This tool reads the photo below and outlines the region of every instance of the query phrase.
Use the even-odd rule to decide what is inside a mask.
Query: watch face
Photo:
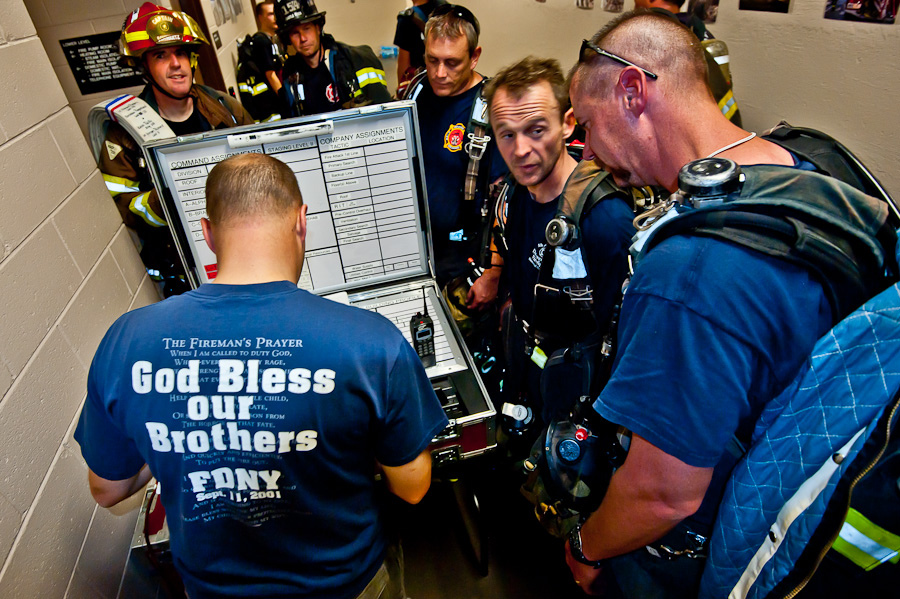
[[[570,533],[569,538],[570,545],[573,555],[580,561],[584,558],[582,550],[581,531],[582,524],[580,521],[572,530]]]
[[[583,522],[579,522],[572,530],[569,537],[570,547],[572,555],[578,562],[598,569],[601,565],[603,560],[590,560],[583,554],[581,534],[581,530]]]

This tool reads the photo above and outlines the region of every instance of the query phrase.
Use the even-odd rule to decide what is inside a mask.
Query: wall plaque
[[[142,77],[132,69],[118,66],[117,61],[119,57],[118,50],[119,30],[76,38],[60,40],[60,44],[81,93],[85,95],[130,87],[144,84]]]

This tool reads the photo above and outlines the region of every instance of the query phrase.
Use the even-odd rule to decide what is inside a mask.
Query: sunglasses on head
[[[648,77],[654,80],[658,79],[658,75],[628,60],[610,52],[604,50],[595,44],[584,38],[582,43],[579,55],[579,64],[587,60],[589,54],[586,55],[586,50],[591,50],[599,55],[610,59],[622,65],[636,68],[643,72]]]
[[[443,4],[435,8],[430,14],[430,18],[443,16],[450,14],[470,24],[474,27],[476,35],[480,35],[480,26],[478,21],[474,14],[468,9],[460,5],[448,4]]]

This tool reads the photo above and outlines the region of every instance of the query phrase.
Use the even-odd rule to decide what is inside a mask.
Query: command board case
[[[426,371],[451,423],[431,443],[436,466],[480,455],[496,447],[496,412],[433,277],[432,255],[416,113],[413,102],[394,103],[211,132],[148,143],[143,149],[192,287],[214,280],[217,272],[215,257],[203,240],[200,222],[206,215],[205,181],[215,164],[234,154],[253,152],[268,154],[287,164],[295,173],[308,211],[305,267],[298,287],[328,298],[382,314],[397,325],[411,343],[410,319],[423,311],[434,321],[434,358]]]

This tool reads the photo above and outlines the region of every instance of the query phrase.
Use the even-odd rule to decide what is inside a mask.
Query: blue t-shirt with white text
[[[375,460],[389,467],[410,463],[448,422],[417,356],[395,325],[379,315],[323,299],[284,282],[237,286],[212,284],[122,316],[109,330],[93,359],[88,382],[88,396],[75,433],[88,466],[98,475],[109,480],[129,479],[146,463],[161,485],[175,563],[192,599],[215,597],[355,597],[369,581],[383,560],[387,540],[376,497]]]

